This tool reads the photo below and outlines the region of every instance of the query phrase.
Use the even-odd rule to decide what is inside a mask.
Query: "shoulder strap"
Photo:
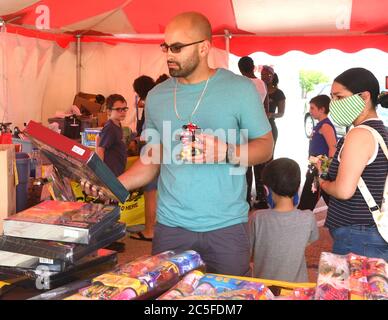
[[[375,216],[380,216],[381,214],[379,206],[376,203],[374,199],[364,181],[361,176],[357,185],[361,193],[369,208],[369,210],[375,218]],[[371,132],[377,142],[378,142],[387,158],[388,160],[388,154],[387,147],[381,135],[373,128],[369,126],[365,125],[360,125],[355,128],[362,128],[366,129]]]
[[[379,133],[378,131],[371,127],[366,125],[360,125],[354,128],[362,128],[366,129],[371,132],[375,139],[379,144],[381,148],[386,156],[387,160],[388,158],[388,152],[387,147],[383,138]]]
[[[364,199],[368,206],[369,210],[372,214],[373,216],[377,215],[378,216],[381,214],[379,206],[376,203],[373,197],[365,183],[361,176],[360,178],[357,185]]]

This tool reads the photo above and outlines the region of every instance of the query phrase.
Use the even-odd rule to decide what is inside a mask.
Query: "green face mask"
[[[332,100],[330,103],[330,110],[329,115],[336,124],[342,126],[350,126],[356,118],[360,115],[363,110],[365,106],[365,102],[358,93],[353,95],[339,100]]]

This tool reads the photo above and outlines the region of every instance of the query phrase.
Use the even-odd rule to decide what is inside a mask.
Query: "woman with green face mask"
[[[368,70],[361,68],[352,68],[339,75],[332,84],[331,93],[332,98],[329,116],[339,125],[355,127],[337,143],[337,149],[329,169],[328,180],[319,179],[321,187],[330,197],[327,219],[325,224],[329,229],[333,239],[333,252],[337,254],[346,254],[351,252],[365,256],[382,258],[388,261],[388,244],[379,233],[371,213],[364,199],[357,186],[360,177],[362,177],[377,204],[381,206],[385,182],[388,171],[388,162],[381,148],[375,140],[371,132],[364,128],[357,128],[360,124],[372,127],[378,131],[388,145],[388,135],[382,120],[377,117],[376,108],[379,103],[383,107],[388,107],[387,96],[379,101],[379,83],[375,76]]]

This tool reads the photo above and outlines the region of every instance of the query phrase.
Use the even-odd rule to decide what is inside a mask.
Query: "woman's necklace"
[[[271,85],[269,86],[268,87],[268,93],[271,94],[275,92],[277,88],[276,86]]]
[[[188,119],[183,119],[179,114],[177,108],[176,95],[178,82],[177,80],[175,81],[174,96],[174,109],[176,116],[179,120],[189,120],[189,124],[190,123],[192,122],[192,118],[195,113],[196,112],[205,93],[207,88],[210,77],[209,77],[206,82],[203,90],[191,114]]]

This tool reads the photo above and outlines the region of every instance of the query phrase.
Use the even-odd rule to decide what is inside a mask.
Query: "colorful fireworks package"
[[[174,251],[167,251],[154,256],[143,256],[131,262],[120,266],[111,272],[100,276],[93,279],[92,285],[79,290],[77,297],[82,296],[92,300],[120,300],[145,299],[154,297],[169,289],[179,281],[180,277],[193,270],[205,266],[198,253],[190,250],[176,255]]]
[[[226,276],[214,274],[204,274],[199,271],[193,271],[187,275],[175,286],[158,299],[162,300],[267,300],[275,298],[270,290],[263,283],[244,280],[230,276]]]
[[[356,300],[388,300],[388,263],[382,259],[375,258],[371,258],[350,253],[346,255],[338,255],[331,253],[323,252],[320,259],[319,270],[315,299],[322,300],[345,300],[349,299]]]
[[[348,256],[350,271],[350,283],[351,299],[383,300],[388,300],[388,264],[382,259],[374,258],[370,258],[353,254],[349,254]]]
[[[320,258],[318,273],[317,286],[315,296],[315,300],[349,300],[349,268],[346,256],[337,255],[327,252],[322,252]]]

